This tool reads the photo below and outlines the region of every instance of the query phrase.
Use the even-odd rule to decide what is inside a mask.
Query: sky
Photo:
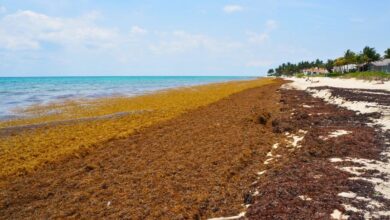
[[[149,0],[137,1],[127,0],[0,0],[0,76],[69,76],[84,75],[88,76],[115,75],[210,75],[263,76],[269,68],[273,68],[284,62],[295,62],[306,60],[336,58],[342,55],[348,48],[358,52],[365,46],[375,47],[382,55],[385,49],[390,48],[390,0],[316,0],[226,0]]]

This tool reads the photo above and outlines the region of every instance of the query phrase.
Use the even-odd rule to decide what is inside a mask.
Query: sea
[[[116,96],[134,96],[149,93],[160,90],[178,87],[198,85],[219,82],[223,82],[235,80],[243,80],[253,78],[245,76],[100,76],[98,77],[0,77],[0,120],[7,120],[21,116],[14,110],[26,108],[32,105],[43,104],[77,98],[94,98]]]

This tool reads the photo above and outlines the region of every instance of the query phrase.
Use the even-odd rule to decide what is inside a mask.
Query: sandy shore
[[[276,80],[270,85],[252,85],[215,102],[192,109],[165,120],[143,128],[120,139],[116,138],[97,144],[92,148],[82,148],[67,156],[48,162],[18,176],[12,175],[4,179],[5,184],[0,193],[0,218],[9,219],[42,218],[185,219],[346,219],[376,218],[385,219],[390,217],[389,155],[388,151],[390,136],[388,125],[388,115],[390,95],[388,84],[376,84],[372,82],[321,79],[315,82],[298,79]]]

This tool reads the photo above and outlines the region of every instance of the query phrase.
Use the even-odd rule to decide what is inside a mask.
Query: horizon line
[[[51,76],[43,75],[37,75],[29,76],[25,75],[27,76],[0,76],[0,78],[29,78],[48,77],[54,77],[52,78],[59,77],[262,77],[266,75],[55,75]]]

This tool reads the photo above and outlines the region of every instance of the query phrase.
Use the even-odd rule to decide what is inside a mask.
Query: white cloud
[[[278,28],[278,23],[274,20],[271,19],[266,21],[266,26],[267,30],[268,30],[270,31]]]
[[[7,11],[6,7],[5,6],[1,6],[0,4],[0,14],[6,13]]]
[[[152,54],[157,55],[172,55],[197,52],[211,54],[225,55],[229,51],[233,51],[245,46],[243,43],[221,38],[216,38],[203,34],[195,34],[180,30],[167,32],[149,31],[139,26],[135,25],[127,32],[121,32],[111,28],[102,27],[97,24],[99,13],[95,12],[89,13],[79,17],[71,18],[54,17],[31,11],[19,11],[0,18],[0,48],[10,50],[40,50],[44,51],[47,43],[58,45],[64,49],[68,49],[76,52],[80,52],[84,49],[107,49],[107,52],[117,57],[120,62],[124,62],[133,52],[138,54],[141,52],[147,56]],[[149,33],[148,37],[139,37]]]
[[[135,25],[123,30],[103,26],[98,23],[101,15],[97,12],[93,12],[76,17],[69,18],[48,16],[44,14],[26,10],[0,15],[0,49],[6,49],[2,53],[6,55],[12,55],[14,60],[33,60],[29,63],[34,63],[38,60],[62,60],[66,60],[68,67],[72,63],[82,63],[84,58],[94,69],[96,64],[104,66],[106,61],[116,68],[127,66],[146,66],[152,63],[161,64],[162,60],[175,61],[182,59],[198,61],[200,66],[209,64],[208,68],[223,68],[222,64],[232,65],[236,68],[255,67],[263,68],[272,65],[270,61],[261,59],[266,51],[268,57],[273,51],[263,49],[275,46],[271,44],[266,44],[272,36],[272,32],[278,28],[278,23],[274,20],[264,21],[263,28],[256,32],[248,32],[234,40],[228,37],[213,36],[206,33],[193,33],[181,30],[174,31],[154,30]],[[46,53],[47,44],[59,45],[59,49],[54,53]],[[89,60],[103,60],[105,62],[93,63]],[[23,53],[31,56],[24,58]],[[220,63],[216,67],[214,63]],[[33,59],[33,55],[38,57]],[[167,63],[174,66],[175,64]]]
[[[78,18],[69,19],[53,17],[27,10],[28,11],[19,11],[13,14],[10,14],[4,17],[0,21],[0,47],[13,50],[24,49],[39,49],[45,43],[55,43],[67,47],[74,46],[95,47],[93,48],[108,47],[112,45],[117,35],[115,30],[99,27],[95,23],[98,14],[94,12]]]
[[[223,7],[223,11],[227,13],[233,13],[242,11],[245,9],[242,6],[238,5],[227,5]]]
[[[269,40],[271,32],[278,28],[278,25],[276,21],[270,19],[265,22],[265,27],[264,31],[260,33],[252,32],[247,32],[248,40],[251,43],[258,45],[260,45]]]
[[[237,49],[242,46],[240,43],[217,39],[201,34],[194,34],[179,30],[179,31],[160,33],[159,36],[161,40],[157,43],[154,43],[149,46],[149,48],[153,53],[157,54],[178,53],[182,53],[197,50],[205,50],[209,52],[220,53],[224,51]]]
[[[191,34],[184,31],[174,31],[171,33],[161,33],[159,37],[164,38],[159,43],[150,45],[150,49],[156,54],[169,53],[181,53],[190,50],[201,48],[208,47],[213,44],[211,39],[203,35],[199,34]]]
[[[141,34],[146,34],[147,32],[147,30],[135,25],[136,26],[132,26],[130,33],[133,34],[137,35],[138,34],[143,35]]]

